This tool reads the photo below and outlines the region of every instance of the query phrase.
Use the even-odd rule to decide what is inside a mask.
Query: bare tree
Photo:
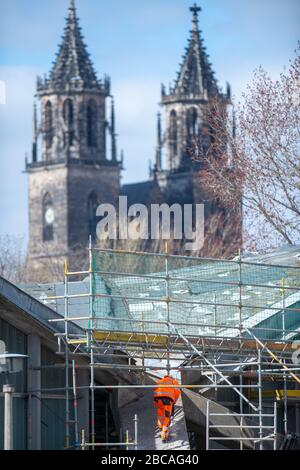
[[[242,204],[245,223],[245,248],[263,249],[283,243],[292,244],[300,240],[300,69],[300,46],[295,59],[276,82],[261,68],[256,71],[252,81],[230,120],[225,106],[216,99],[211,100],[206,118],[206,136],[201,145],[196,145],[193,154],[193,158],[202,162],[200,176],[203,185],[215,198],[219,198],[226,207],[232,208]]]
[[[0,236],[0,276],[1,276],[10,281],[16,283],[22,283],[27,281],[26,260],[26,254],[24,246],[24,241],[23,237],[19,237],[7,235],[2,235],[4,236]]]
[[[54,282],[62,281],[64,273],[64,259],[57,259],[54,257],[48,256],[50,253],[45,252],[46,247],[43,247],[46,256],[39,261],[39,268],[32,269],[32,262],[28,260],[26,243],[24,237],[21,237],[9,235],[0,236],[0,275],[14,284],[24,284],[34,282]],[[84,256],[88,258],[86,249]]]
[[[234,254],[238,254],[237,246],[241,245],[232,238],[232,234],[241,231],[235,227],[240,227],[239,213],[233,208],[229,210],[218,211],[211,214],[206,218],[205,223],[204,243],[199,249],[191,251],[185,249],[185,245],[188,240],[183,237],[182,239],[176,239],[174,235],[174,229],[171,223],[170,230],[170,237],[166,240],[161,233],[159,238],[151,239],[151,233],[146,229],[141,232],[148,233],[148,238],[128,239],[124,240],[116,239],[112,239],[98,240],[96,244],[98,248],[123,251],[138,252],[165,253],[166,247],[166,241],[169,254],[190,256],[194,257],[205,256],[216,258],[229,258]],[[136,227],[137,232],[140,231],[139,226],[140,221]],[[118,224],[115,229],[118,233]]]

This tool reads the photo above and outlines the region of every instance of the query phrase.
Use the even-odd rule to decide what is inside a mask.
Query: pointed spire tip
[[[193,31],[198,31],[198,14],[201,10],[202,11],[201,7],[194,3],[193,6],[190,7],[190,11],[192,12],[193,16],[192,20],[193,26]]]
[[[192,12],[194,17],[197,17],[199,12],[202,11],[202,8],[195,3],[194,3],[192,7],[190,7],[190,11]]]
[[[75,0],[70,0],[69,9],[69,21],[74,22],[76,19],[76,11]],[[68,28],[68,25],[65,27]]]

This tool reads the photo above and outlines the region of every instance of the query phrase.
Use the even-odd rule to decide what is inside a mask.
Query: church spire
[[[75,25],[77,23],[78,26],[78,21],[77,17],[76,12],[75,0],[70,0],[69,11],[68,20],[69,18],[70,24]]]
[[[228,103],[230,96],[229,88],[226,96],[219,89],[204,45],[199,26],[199,13],[202,9],[195,3],[190,7],[191,17],[191,26],[188,41],[176,81],[168,90],[163,85],[161,92],[161,104],[165,111],[165,120],[166,126],[161,144],[166,149],[166,170],[171,172],[182,171],[199,171],[198,163],[192,161],[191,152],[197,143],[208,139],[204,134],[208,124],[203,121],[208,112],[208,104],[212,98],[217,96],[224,102],[224,106]],[[158,140],[156,151],[156,161],[160,161],[161,147]],[[157,128],[161,126],[159,120]]]
[[[106,92],[108,91],[97,78],[95,70],[86,47],[79,23],[74,0],[70,0],[68,15],[66,19],[66,24],[61,44],[49,75],[44,82],[39,79],[38,86],[38,91],[43,91],[44,88],[50,88],[62,91],[66,88],[70,89],[101,89]]]
[[[202,11],[201,7],[199,7],[195,2],[194,4],[191,8],[190,6],[190,10],[193,14],[192,22],[193,24],[193,31],[199,32],[198,25],[198,12]]]
[[[189,97],[205,97],[214,94],[217,90],[217,84],[204,46],[199,27],[198,13],[202,10],[196,3],[189,9],[192,13],[192,27],[185,54],[184,54],[182,63],[174,86],[170,91],[171,96],[175,95],[178,97],[182,96]]]

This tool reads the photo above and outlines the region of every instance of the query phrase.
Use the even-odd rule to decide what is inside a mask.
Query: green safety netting
[[[162,334],[168,332],[168,319],[183,335],[203,335],[234,336],[238,334],[238,327],[242,321],[244,327],[252,328],[256,335],[265,338],[281,338],[290,331],[296,330],[300,325],[300,268],[291,266],[280,266],[234,260],[230,261],[151,254],[117,252],[97,250],[92,250],[92,300],[91,306],[97,329],[115,331],[151,332]],[[167,296],[171,301],[166,302]]]

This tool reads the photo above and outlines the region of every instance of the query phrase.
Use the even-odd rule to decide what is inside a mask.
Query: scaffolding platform
[[[128,349],[136,347],[158,349],[165,348],[168,344],[170,349],[182,351],[185,347],[185,343],[178,335],[169,335],[169,336],[150,333],[136,333],[120,331],[116,331],[94,330],[92,334],[93,340],[98,343],[99,347],[107,345],[126,345]],[[202,336],[186,336],[191,344],[206,350],[219,350],[232,352],[241,354],[257,350],[257,341],[243,337],[238,339],[234,338]],[[273,341],[269,340],[264,342],[265,347],[272,351],[282,353],[290,353],[294,348],[293,343],[282,340]],[[89,341],[85,337],[74,339],[69,339],[67,344],[74,345],[82,344],[86,345]]]

